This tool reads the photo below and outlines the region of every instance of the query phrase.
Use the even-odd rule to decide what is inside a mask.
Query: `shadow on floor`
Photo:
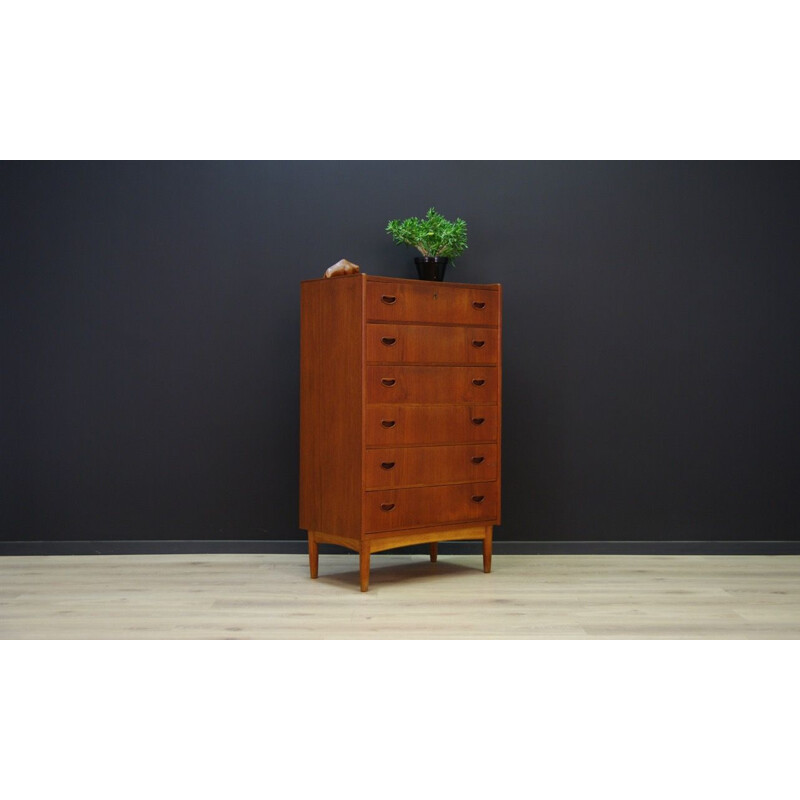
[[[462,563],[445,560],[440,557],[436,563],[426,559],[410,559],[395,560],[389,564],[382,565],[380,558],[373,557],[370,573],[369,588],[408,581],[441,579],[454,575],[462,575],[476,570],[483,573],[481,558],[476,559],[475,567]],[[355,568],[351,570],[326,572],[323,558],[320,558],[318,581],[328,584],[350,588],[360,593],[360,582],[357,557],[355,561]]]

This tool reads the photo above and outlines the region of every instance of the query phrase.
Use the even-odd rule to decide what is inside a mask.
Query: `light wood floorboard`
[[[204,555],[41,556],[0,558],[0,639],[800,639],[800,556],[614,556],[592,555],[494,556],[492,574],[483,574],[481,556],[441,556],[432,564],[426,556],[387,554],[373,556],[369,593],[359,592],[357,555],[320,555],[319,579],[310,580],[306,555],[236,555]]]

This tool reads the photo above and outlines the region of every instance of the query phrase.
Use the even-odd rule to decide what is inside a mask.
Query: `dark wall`
[[[470,246],[448,279],[504,284],[504,522],[497,540],[799,539],[800,535],[800,314],[800,166],[796,163],[387,162],[133,163],[6,163],[0,166],[0,244],[2,255],[0,370],[2,540],[300,539],[297,523],[298,358],[299,284],[344,256],[372,274],[413,277],[412,250],[395,246],[383,230],[389,218],[424,214],[429,206],[469,222]]]

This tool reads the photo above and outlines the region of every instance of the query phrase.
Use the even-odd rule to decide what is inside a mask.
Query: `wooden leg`
[[[313,531],[308,531],[310,574],[312,579],[318,578],[318,545]]]
[[[491,572],[492,546],[493,526],[487,526],[485,530],[486,532],[485,537],[483,540],[483,562],[484,572],[487,573]]]
[[[436,562],[438,555],[438,543],[434,542],[430,544],[430,558],[431,562]]]
[[[368,591],[370,563],[370,554],[369,543],[362,541],[360,549],[359,565],[360,569],[360,587],[362,592]]]

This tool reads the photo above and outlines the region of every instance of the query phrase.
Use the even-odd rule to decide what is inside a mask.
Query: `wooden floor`
[[[307,557],[296,555],[152,555],[0,557],[0,639],[731,639],[800,639],[800,556],[604,556],[592,555],[494,556],[493,573],[484,575],[480,555],[441,556],[432,564],[425,555],[374,555],[369,592],[360,593],[357,555],[321,555],[319,579],[310,580]]]

